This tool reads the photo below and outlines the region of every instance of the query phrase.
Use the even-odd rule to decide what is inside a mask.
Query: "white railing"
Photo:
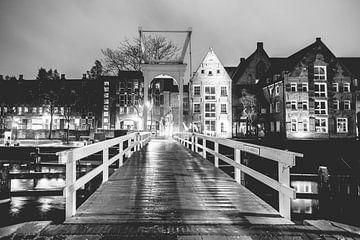
[[[56,153],[58,154],[59,163],[66,164],[66,180],[65,187],[63,191],[63,194],[65,198],[65,214],[66,218],[73,217],[76,213],[76,191],[90,181],[99,174],[102,173],[102,181],[103,183],[107,181],[109,176],[109,166],[118,160],[118,167],[123,166],[123,158],[126,153],[128,157],[132,154],[132,150],[137,151],[146,145],[151,140],[151,133],[142,133],[136,132],[127,135],[89,145],[79,148],[64,151]],[[102,164],[93,169],[89,172],[77,179],[76,178],[76,162],[84,158],[94,154],[101,151],[102,151]],[[119,148],[118,154],[117,154],[109,159],[109,148],[110,148],[115,146]],[[123,149],[125,141],[128,141],[128,145],[126,149]]]
[[[296,157],[303,157],[303,154],[253,144],[226,139],[212,137],[196,133],[177,133],[173,137],[176,139],[188,149],[191,145],[191,150],[199,153],[199,148],[202,149],[202,157],[206,158],[206,153],[211,153],[214,157],[214,165],[219,168],[219,159],[229,164],[235,168],[235,180],[241,184],[241,177],[242,173],[247,174],[275,190],[278,191],[279,197],[279,214],[285,218],[291,219],[291,199],[296,199],[296,190],[290,187],[290,168],[295,165],[295,161]],[[278,163],[278,180],[269,177],[241,163],[241,152],[245,152],[274,161]],[[234,149],[234,160],[226,156],[219,153],[219,144]],[[208,141],[213,142],[214,146],[214,150],[206,147],[206,142]],[[202,145],[198,144],[198,139],[202,139]]]

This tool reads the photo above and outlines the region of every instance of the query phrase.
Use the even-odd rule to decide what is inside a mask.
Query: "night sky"
[[[148,29],[160,30],[164,29],[185,30],[191,26],[193,30],[192,40],[193,68],[195,70],[209,48],[213,47],[223,64],[227,66],[237,66],[240,57],[247,57],[256,49],[256,42],[262,41],[269,56],[276,57],[288,56],[315,41],[315,37],[320,37],[336,56],[360,56],[360,0],[304,0],[300,1],[286,0],[165,0],[55,0],[0,0],[0,75],[22,75],[30,79],[35,77],[40,67],[57,69],[68,77],[79,78],[91,67],[96,59],[102,59],[101,48],[114,48],[126,37],[136,37],[138,33],[138,26]]]

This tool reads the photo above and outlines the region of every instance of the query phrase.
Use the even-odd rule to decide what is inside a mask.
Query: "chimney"
[[[88,78],[86,77],[86,73],[83,74],[83,79],[84,79]]]
[[[21,74],[20,73],[18,81],[19,80],[23,80],[23,75]]]
[[[65,74],[61,74],[61,79],[64,80],[65,80]]]
[[[243,63],[245,60],[245,58],[240,58],[240,63]]]
[[[257,49],[263,49],[263,42],[257,42]]]
[[[3,75],[0,75],[0,80],[4,80]]]
[[[321,41],[321,37],[317,37],[316,40],[316,42],[320,42]]]

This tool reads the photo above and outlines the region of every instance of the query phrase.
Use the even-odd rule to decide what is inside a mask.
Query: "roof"
[[[341,57],[337,58],[341,63],[345,65],[350,72],[356,77],[354,78],[359,78],[360,76],[360,57]]]
[[[233,74],[237,68],[236,66],[224,66],[225,69],[230,77],[232,77]]]

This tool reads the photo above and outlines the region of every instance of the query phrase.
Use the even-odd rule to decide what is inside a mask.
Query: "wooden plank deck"
[[[237,183],[230,177],[197,154],[191,152],[173,140],[154,139],[141,151],[137,152],[119,169],[85,202],[78,208],[75,216],[67,220],[64,224],[122,224],[126,223],[139,224],[180,224],[184,225],[199,224],[291,224],[291,222],[281,217],[276,210],[249,191]]]

